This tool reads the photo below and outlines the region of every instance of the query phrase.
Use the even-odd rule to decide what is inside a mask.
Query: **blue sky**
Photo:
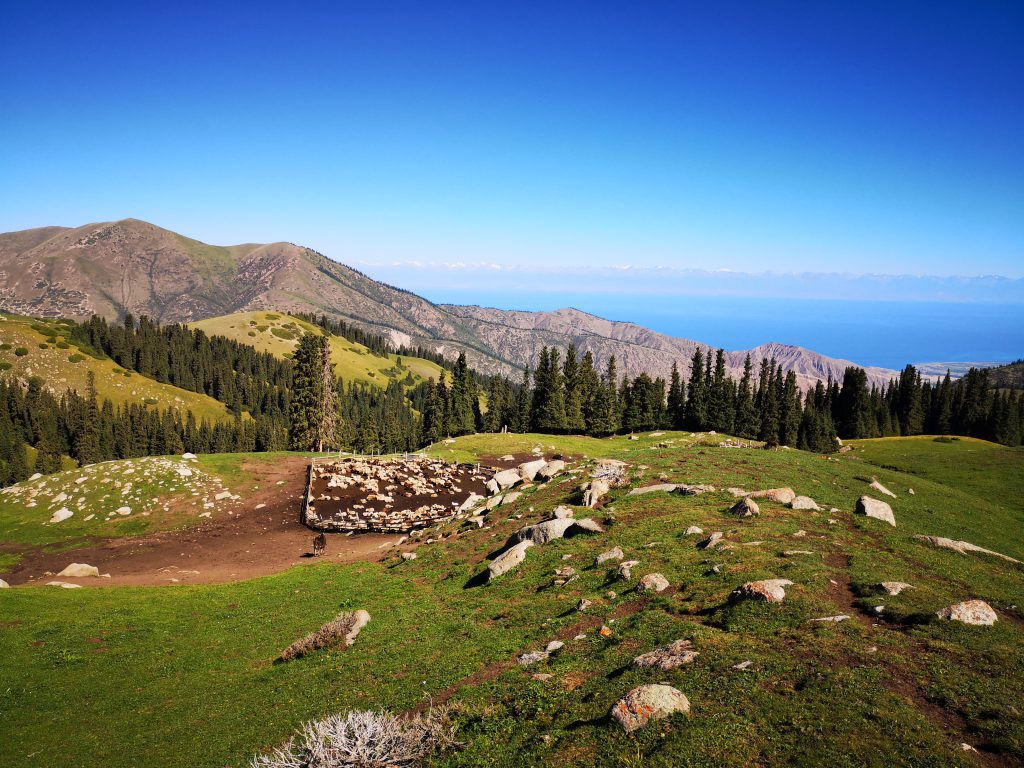
[[[556,307],[580,270],[612,275],[604,287],[639,294],[670,290],[745,295],[733,278],[692,280],[690,273],[778,273],[762,286],[785,295],[811,295],[806,273],[1007,277],[1010,282],[964,281],[956,300],[1024,303],[1024,3],[951,3],[451,3],[153,4],[5,3],[0,15],[5,40],[0,49],[0,230],[138,217],[215,244],[288,239],[432,297],[493,284],[495,273],[519,275],[507,302],[542,286]],[[950,301],[949,292],[926,281],[908,289],[907,298]],[[874,298],[873,283],[837,280],[851,298]]]

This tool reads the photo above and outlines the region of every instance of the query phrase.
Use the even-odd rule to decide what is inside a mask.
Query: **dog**
[[[324,554],[326,546],[326,538],[325,534],[321,533],[313,538],[313,556],[319,556]]]

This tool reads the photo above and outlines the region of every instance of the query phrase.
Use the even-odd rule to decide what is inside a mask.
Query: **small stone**
[[[563,641],[555,640],[550,642],[549,642],[545,648],[545,651],[550,654],[555,653],[563,648],[565,644]]]
[[[416,552],[402,552],[401,555],[402,559],[406,561],[411,561],[417,559],[418,556]]]
[[[809,620],[810,622],[825,623],[839,623],[850,619],[849,615],[842,614],[842,615],[829,616],[811,619]]]
[[[691,535],[703,535],[703,531],[700,527],[696,526],[690,526],[685,530],[684,535],[690,536]]]
[[[752,666],[753,662],[749,660],[746,660],[735,665],[731,668],[738,670],[744,670]]]
[[[856,510],[857,514],[863,515],[886,522],[895,527],[896,523],[892,508],[885,502],[877,500],[865,495],[860,497],[857,503]]]
[[[517,663],[521,666],[529,666],[548,659],[551,655],[546,651],[535,651],[520,655],[517,660]]]
[[[592,601],[583,598],[577,603],[576,608],[577,611],[582,612],[588,609],[593,605]]]
[[[809,497],[803,496],[797,496],[789,503],[792,510],[805,510],[818,511],[821,509],[814,500]]]
[[[612,637],[613,632],[609,626],[603,624],[598,633],[603,637]]]
[[[700,653],[692,649],[692,641],[680,639],[635,658],[633,664],[639,667],[655,667],[667,671],[692,662]]]

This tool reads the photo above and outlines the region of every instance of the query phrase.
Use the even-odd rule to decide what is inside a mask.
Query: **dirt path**
[[[256,462],[245,465],[246,485],[258,485],[260,489],[243,494],[244,501],[233,515],[225,513],[188,529],[115,539],[55,554],[42,551],[26,552],[19,565],[5,578],[11,585],[46,583],[71,562],[92,564],[111,578],[57,579],[87,586],[196,584],[224,583],[277,573],[304,562],[311,562],[313,532],[298,522],[305,483],[307,460],[295,457],[274,463]],[[342,562],[379,559],[397,543],[399,536],[366,534],[354,535],[328,534],[326,553],[319,561]]]

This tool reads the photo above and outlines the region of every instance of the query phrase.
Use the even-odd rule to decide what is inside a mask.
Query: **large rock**
[[[612,549],[597,555],[595,561],[595,565],[600,565],[608,561],[615,560],[622,560],[624,557],[624,553],[621,547],[617,546]]]
[[[693,535],[702,535],[703,531],[700,527],[696,526],[690,526],[684,531],[684,535],[688,536]]]
[[[565,470],[566,465],[565,461],[556,459],[548,462],[538,471],[537,476],[543,480],[549,480],[555,477]]]
[[[796,494],[790,487],[784,487],[751,492],[747,497],[758,499],[762,498],[780,504],[789,504],[796,498]]]
[[[590,508],[596,507],[600,501],[610,490],[610,486],[607,480],[600,478],[595,478],[586,485],[583,490],[583,505]]]
[[[730,510],[731,513],[743,517],[748,517],[760,515],[760,510],[758,504],[749,496],[740,499]]]
[[[521,564],[525,559],[526,550],[535,545],[532,540],[526,539],[507,549],[492,561],[488,564],[488,580],[492,580],[506,573]]]
[[[10,587],[10,586],[5,580],[1,579],[0,580],[0,589],[5,589]]]
[[[639,582],[638,589],[644,592],[662,592],[670,587],[668,580],[661,573],[651,573],[642,577]]]
[[[631,690],[612,707],[611,715],[628,734],[645,726],[652,720],[662,719],[674,713],[689,714],[690,704],[686,696],[674,687],[664,684],[641,685]]]
[[[545,467],[548,461],[542,459],[538,459],[533,461],[523,463],[519,465],[518,470],[523,480],[532,482],[536,477],[539,471]]]
[[[69,589],[81,588],[81,585],[73,583],[67,582],[58,581],[54,580],[46,583],[47,586],[52,586],[64,588]]]
[[[997,615],[990,605],[981,600],[974,599],[962,602],[939,610],[936,614],[940,619],[960,622],[971,625],[992,626],[998,619]]]
[[[785,598],[785,587],[794,584],[788,579],[769,579],[745,583],[731,593],[730,599],[734,601],[750,600],[773,603],[781,603]]]
[[[820,511],[820,508],[816,502],[809,497],[803,496],[798,496],[790,503],[790,507],[795,510],[805,510]]]
[[[893,498],[897,498],[896,494],[892,492],[879,482],[875,479],[873,479],[869,486],[871,488],[882,494]]]
[[[558,505],[553,512],[553,517],[558,518],[573,518],[575,513],[574,509],[565,505]]]
[[[588,518],[578,520],[571,518],[553,518],[536,524],[524,527],[513,533],[508,542],[510,544],[515,544],[525,540],[530,540],[535,544],[542,545],[552,540],[579,533],[597,533],[602,532],[601,527],[594,521]]]
[[[630,561],[625,561],[620,564],[618,570],[618,575],[625,580],[631,580],[632,574],[632,569],[640,563],[636,560],[628,560]]]
[[[935,547],[944,548],[963,554],[971,552],[994,556],[1013,563],[1020,563],[1021,561],[994,551],[983,548],[964,541],[954,540],[946,538],[926,535],[915,535],[914,538],[925,542]]]
[[[698,546],[703,549],[711,549],[715,548],[721,544],[724,538],[724,534],[721,532],[713,532],[705,539],[699,542]]]
[[[856,508],[856,513],[886,522],[895,527],[896,523],[893,511],[887,503],[864,495],[858,500]]]
[[[462,513],[470,510],[476,506],[479,502],[483,500],[483,497],[478,494],[471,493],[459,507],[458,512]]]
[[[492,478],[501,491],[514,486],[522,481],[522,477],[518,469],[508,469],[496,473]]]
[[[667,671],[692,662],[700,653],[692,649],[692,641],[681,639],[635,658],[633,664],[639,667],[655,667]]]
[[[93,577],[99,577],[100,573],[98,568],[94,566],[82,563],[71,563],[56,575],[60,577],[76,578]]]
[[[716,487],[711,485],[701,484],[679,484],[675,489],[675,493],[686,496],[696,496],[705,493],[712,493],[716,492]]]

